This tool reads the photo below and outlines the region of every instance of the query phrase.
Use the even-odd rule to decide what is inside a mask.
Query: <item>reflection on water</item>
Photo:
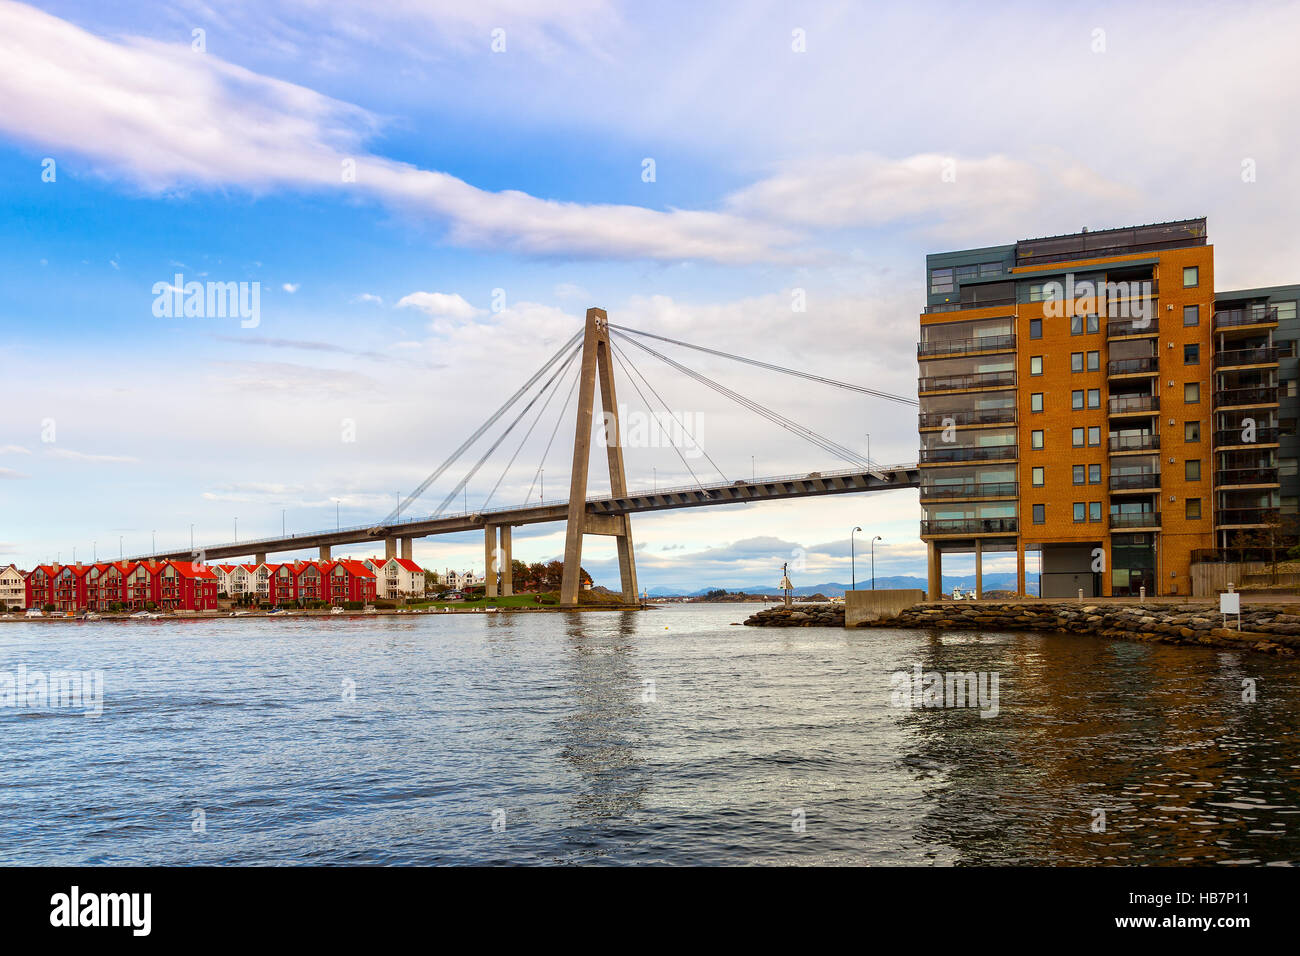
[[[1287,661],[1220,650],[1111,643],[1084,636],[740,628],[744,606],[680,606],[637,612],[81,624],[0,626],[0,673],[27,667],[104,670],[104,716],[90,719],[58,711],[0,707],[0,863],[430,863],[571,862],[968,864],[1237,864],[1293,862],[1300,846],[1300,764],[1293,747],[1300,715],[1300,681]],[[891,705],[891,674],[921,671],[998,674],[999,715],[985,720],[976,709],[902,709]],[[1242,702],[1242,679],[1255,680],[1257,701]]]

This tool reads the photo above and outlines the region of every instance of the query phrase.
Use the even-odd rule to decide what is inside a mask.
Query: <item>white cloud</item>
[[[300,284],[294,283],[284,283],[282,286],[283,291],[292,294],[296,293],[300,288]]]
[[[20,480],[30,478],[29,475],[7,468],[0,467],[0,480]]]
[[[48,149],[88,156],[104,173],[123,175],[154,195],[189,187],[291,188],[368,194],[409,213],[417,212],[446,222],[450,241],[467,245],[492,245],[530,254],[741,262],[775,259],[791,234],[726,213],[556,201],[513,190],[487,192],[453,176],[368,154],[361,144],[378,129],[378,119],[361,108],[227,62],[213,52],[195,54],[189,46],[136,38],[114,43],[31,7],[0,1],[0,129]]]
[[[382,305],[383,300],[380,296],[368,293],[363,293],[353,296],[352,303],[367,303],[371,304]]]
[[[86,453],[64,448],[52,448],[47,449],[49,456],[63,459],[95,463],[132,463],[139,462],[138,458],[127,456]]]
[[[30,450],[20,445],[4,445],[0,447],[0,454],[31,454]]]
[[[482,313],[482,310],[472,305],[459,294],[417,291],[402,297],[397,304],[397,308],[414,308],[424,312],[434,318],[446,318],[462,320],[469,320]]]

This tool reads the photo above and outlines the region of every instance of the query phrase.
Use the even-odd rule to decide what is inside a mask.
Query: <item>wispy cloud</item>
[[[8,468],[0,467],[0,480],[19,480],[31,478],[30,476]]]
[[[93,463],[136,463],[140,459],[129,456],[86,453],[60,447],[51,447],[46,450],[49,456],[62,459]]]

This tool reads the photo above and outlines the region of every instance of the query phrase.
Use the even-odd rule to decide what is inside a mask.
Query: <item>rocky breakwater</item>
[[[845,610],[842,604],[813,604],[795,604],[789,607],[778,605],[761,610],[742,622],[748,626],[781,627],[843,627],[845,622]]]
[[[1225,627],[1216,605],[1190,604],[986,603],[955,602],[917,605],[892,618],[862,625],[872,627],[996,630],[1028,630],[1091,634],[1114,639],[1246,649],[1283,656],[1294,656],[1300,649],[1300,605],[1243,605],[1239,629],[1234,618],[1229,617],[1230,627]]]

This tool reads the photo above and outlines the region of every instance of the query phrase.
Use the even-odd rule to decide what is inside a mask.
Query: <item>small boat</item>
[[[332,615],[342,615],[344,612],[344,608],[340,607],[332,607],[329,613]]]

